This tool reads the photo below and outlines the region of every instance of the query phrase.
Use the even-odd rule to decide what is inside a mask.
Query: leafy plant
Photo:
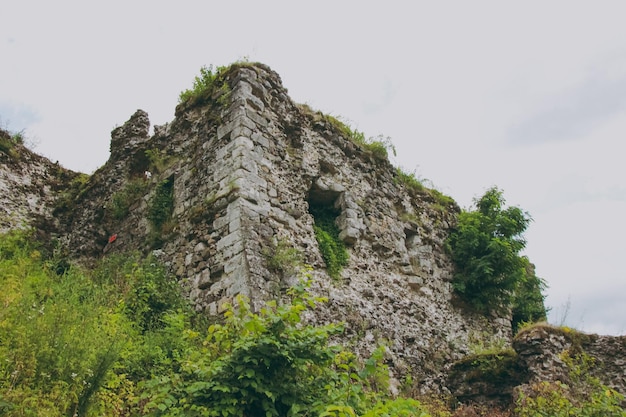
[[[182,362],[179,373],[153,379],[145,383],[146,392],[144,412],[151,415],[251,416],[301,416],[312,415],[335,416],[382,416],[387,415],[426,416],[418,401],[403,399],[392,400],[386,394],[388,371],[382,364],[384,348],[379,349],[360,367],[355,355],[329,343],[329,338],[342,330],[338,325],[313,326],[302,323],[302,314],[325,299],[311,296],[306,290],[309,284],[303,283],[289,290],[291,302],[281,305],[272,300],[257,313],[253,313],[245,297],[237,297],[234,304],[227,307],[224,324],[210,325],[202,349],[190,353]]]
[[[211,93],[216,86],[216,82],[222,74],[224,74],[229,67],[222,67],[222,66],[215,68],[211,64],[209,67],[203,66],[200,70],[200,75],[195,77],[192,88],[181,92],[179,98],[179,103],[182,103],[194,100],[200,100],[204,96]],[[222,82],[217,88],[222,89],[222,95],[226,94],[230,91],[226,83]]]
[[[122,311],[138,325],[140,330],[144,332],[164,327],[164,317],[169,312],[175,312],[185,308],[186,304],[182,296],[180,287],[175,277],[167,273],[166,269],[152,256],[142,259],[138,253],[123,253],[104,257],[92,274],[94,282],[101,286],[114,288],[115,292],[122,295],[123,307]]]
[[[177,281],[153,258],[141,259],[136,253],[106,257],[94,272],[74,266],[59,276],[55,270],[55,260],[45,260],[32,243],[29,235],[21,232],[0,235],[0,295],[0,377],[0,412],[8,416],[48,416],[99,415],[116,416],[139,415],[141,398],[138,382],[151,378],[153,374],[168,375],[176,370],[174,366],[190,350],[199,348],[199,339],[193,329],[193,322],[198,320],[182,296]]]
[[[479,311],[506,310],[511,306],[516,291],[525,278],[525,261],[518,255],[526,243],[522,236],[531,220],[527,213],[516,207],[504,208],[505,202],[502,193],[498,188],[490,188],[480,199],[475,200],[476,210],[459,213],[458,224],[447,240],[456,269],[453,279],[453,286],[457,293]]]
[[[181,375],[175,379],[150,381],[148,387],[164,394],[151,397],[146,406],[147,410],[158,415],[158,411],[175,410],[209,416],[283,416],[312,406],[323,395],[327,370],[332,361],[337,349],[327,346],[329,336],[341,330],[338,326],[332,325],[317,328],[299,325],[302,311],[321,300],[308,296],[300,286],[290,293],[295,298],[291,304],[280,306],[275,302],[270,302],[258,314],[252,313],[245,297],[237,297],[236,306],[229,306],[225,315],[225,323],[210,326],[202,350],[189,359],[183,366]]]
[[[525,256],[521,258],[523,266],[523,274],[515,291],[514,297],[512,301],[512,324],[514,333],[516,333],[524,323],[534,323],[546,320],[547,310],[544,303],[545,296],[543,292],[546,288],[546,284],[544,280],[536,276],[534,266]]]
[[[106,289],[94,285],[77,267],[60,276],[46,267],[39,252],[31,245],[24,234],[14,233],[0,237],[0,285],[3,289],[0,299],[3,308],[0,312],[0,391],[9,415],[38,415],[55,416],[79,414],[84,415],[95,393],[103,385],[106,374],[116,360],[125,342],[124,331],[126,321],[117,309],[107,303]]]
[[[335,219],[338,213],[330,207],[321,205],[310,205],[310,211],[314,218],[315,222],[314,231],[322,257],[326,264],[328,274],[335,280],[339,279],[341,271],[348,263],[349,259],[348,252],[343,242],[339,237],[339,230],[335,223]]]
[[[174,179],[173,176],[158,183],[154,194],[149,203],[147,216],[151,226],[150,231],[147,237],[147,243],[151,248],[155,248],[161,246],[165,240],[173,231],[175,224],[172,220],[172,215],[174,208]]]

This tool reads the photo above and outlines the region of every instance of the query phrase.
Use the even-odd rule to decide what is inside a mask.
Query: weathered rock
[[[594,334],[585,334],[572,329],[547,326],[537,326],[519,334],[513,341],[513,347],[518,352],[521,364],[529,370],[530,382],[547,381],[556,381],[569,382],[569,370],[563,358],[563,353],[568,352],[572,357],[584,353],[593,360],[593,365],[589,370],[590,374],[605,384],[626,396],[626,336],[601,336]]]
[[[586,334],[567,328],[562,328],[546,325],[537,325],[521,332],[515,338],[512,345],[514,350],[482,355],[470,355],[454,364],[448,378],[447,385],[454,397],[462,403],[478,403],[501,407],[510,407],[520,391],[532,396],[531,384],[543,382],[553,383],[560,382],[569,385],[582,382],[571,380],[572,366],[580,366],[581,358],[586,358],[587,365],[581,368],[583,382],[586,377],[597,378],[602,384],[611,388],[622,394],[626,394],[626,336],[617,337]]]
[[[64,168],[57,163],[53,163],[46,158],[36,154],[21,144],[15,142],[10,149],[0,150],[0,234],[12,229],[35,226],[39,232],[44,234],[44,240],[48,240],[51,234],[55,234],[59,226],[58,220],[54,215],[54,210],[58,205],[63,203],[64,198],[69,198],[69,193],[72,188],[72,181],[77,178],[78,174]],[[7,132],[0,129],[0,139],[6,143],[12,143],[11,135]]]

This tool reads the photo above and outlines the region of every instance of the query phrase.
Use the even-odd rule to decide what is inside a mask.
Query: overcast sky
[[[12,130],[25,130],[36,151],[72,169],[90,173],[107,161],[111,129],[125,122],[138,107],[147,111],[153,124],[171,122],[180,91],[189,87],[202,65],[226,65],[240,59],[263,62],[279,73],[293,100],[345,119],[368,136],[390,135],[399,153],[393,162],[412,171],[466,207],[492,185],[502,188],[507,202],[527,210],[534,219],[527,233],[527,254],[549,285],[547,303],[551,322],[605,334],[626,334],[626,195],[626,169],[623,141],[626,125],[626,5],[624,1],[332,1],[106,1],[56,1],[0,0],[0,123]]]

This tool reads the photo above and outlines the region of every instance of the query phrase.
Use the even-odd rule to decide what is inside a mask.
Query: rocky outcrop
[[[582,333],[571,329],[544,325],[536,325],[519,333],[515,338],[512,345],[513,349],[488,354],[470,355],[454,364],[450,372],[447,384],[455,398],[460,402],[487,404],[499,407],[509,407],[520,391],[532,396],[531,384],[543,382],[561,382],[569,386],[585,384],[588,377],[595,378],[602,384],[626,396],[626,336],[616,337]],[[578,381],[572,381],[571,373],[576,366],[581,374],[577,375]]]
[[[601,336],[594,334],[586,334],[567,328],[561,328],[549,326],[537,326],[519,334],[513,341],[513,346],[519,356],[520,363],[529,371],[529,383],[543,381],[561,381],[567,383],[569,379],[569,368],[563,355],[566,351],[572,358],[583,353],[591,359],[592,365],[584,371],[599,379],[604,384],[626,395],[626,336]]]

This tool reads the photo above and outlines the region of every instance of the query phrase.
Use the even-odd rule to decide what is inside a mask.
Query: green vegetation
[[[69,183],[68,187],[60,193],[55,205],[55,213],[60,213],[70,211],[75,206],[76,202],[81,200],[83,196],[90,188],[90,176],[86,174],[80,173],[74,176]],[[64,173],[60,175],[68,175]]]
[[[130,207],[140,199],[147,191],[147,189],[149,184],[144,177],[139,177],[128,181],[126,185],[119,191],[113,195],[110,202],[107,207],[112,217],[117,220],[121,220],[128,216]]]
[[[323,258],[326,264],[328,274],[335,280],[339,280],[341,271],[348,263],[349,259],[349,255],[344,243],[339,237],[339,230],[335,224],[335,220],[339,213],[330,206],[318,205],[310,205],[310,212],[313,216],[315,221],[314,232]]]
[[[174,179],[173,176],[158,183],[154,195],[149,203],[147,217],[151,225],[151,229],[148,238],[149,247],[155,248],[163,244],[164,240],[171,232],[174,226],[172,222],[172,215],[174,208]]]
[[[168,168],[173,165],[176,159],[175,157],[167,155],[165,151],[160,149],[154,148],[145,151],[145,155],[148,159],[149,163],[149,169],[158,174],[164,172]]]
[[[336,325],[316,327],[301,324],[301,313],[323,300],[309,296],[303,284],[290,290],[292,302],[283,306],[271,301],[258,314],[252,313],[246,299],[238,296],[235,306],[228,306],[224,323],[210,326],[201,350],[192,353],[182,364],[180,373],[176,379],[154,379],[147,384],[156,395],[150,397],[145,409],[153,415],[255,416],[353,415],[373,415],[370,410],[385,407],[392,408],[397,403],[383,394],[387,381],[387,373],[381,364],[382,350],[360,367],[353,355],[340,347],[329,345],[329,337],[342,329]],[[408,416],[418,416],[421,409],[420,404],[413,400],[400,400],[396,405],[412,412]]]
[[[590,371],[594,365],[593,359],[587,355],[583,354],[572,356],[567,351],[562,354],[562,359],[569,369],[569,383],[558,382],[539,382],[530,385],[529,389],[524,392],[520,392],[516,404],[516,412],[519,417],[535,417],[539,416],[560,417],[578,416],[583,417],[626,417],[626,411],[620,405],[625,398],[614,390],[601,384],[599,380],[591,375]]]
[[[546,320],[547,309],[545,308],[543,291],[547,288],[544,280],[536,276],[534,266],[526,257],[521,257],[522,267],[522,274],[512,301],[512,323],[514,334],[518,332],[526,323],[534,323]]]
[[[22,416],[127,415],[115,412],[113,403],[127,400],[138,381],[149,376],[150,368],[164,366],[173,346],[163,340],[169,324],[184,305],[177,286],[153,260],[140,261],[135,255],[108,259],[97,271],[91,272],[72,267],[62,275],[55,274],[55,260],[45,260],[26,235],[18,232],[0,236],[0,303],[3,307],[0,311],[0,411],[6,416]],[[126,394],[119,390],[123,381]]]
[[[273,242],[270,250],[263,251],[266,258],[268,267],[271,271],[290,274],[297,272],[299,268],[304,266],[302,252],[291,244],[288,240],[282,239]]]
[[[426,188],[423,184],[421,180],[417,178],[415,172],[407,172],[398,166],[396,169],[396,175],[395,179],[396,183],[400,183],[405,185],[411,192],[417,194],[425,192]]]
[[[157,185],[154,196],[152,198],[149,204],[147,218],[156,229],[159,229],[170,219],[173,212],[174,204],[174,196],[173,191],[174,181],[173,177],[162,181]]]
[[[220,90],[220,100],[225,101],[230,93],[230,88],[225,80],[223,76],[230,67],[226,66],[220,66],[214,69],[212,65],[208,67],[204,66],[200,69],[200,75],[195,77],[192,88],[181,92],[179,98],[179,103],[191,102],[197,104],[209,98],[215,91]]]
[[[23,131],[15,133],[11,133],[0,128],[0,152],[4,153],[13,159],[17,159],[18,155],[15,149],[17,145],[24,145],[24,135]]]
[[[394,178],[395,184],[403,184],[408,190],[410,194],[414,196],[421,195],[427,195],[431,197],[434,203],[433,208],[440,212],[444,213],[450,210],[451,207],[457,207],[456,202],[450,197],[433,188],[427,188],[423,183],[429,180],[422,180],[418,178],[414,172],[408,172],[398,166],[396,169],[396,175]]]
[[[522,381],[523,370],[518,361],[517,353],[511,349],[505,349],[497,352],[474,354],[468,356],[455,364],[452,370],[452,374],[462,372],[465,374],[466,382],[471,383],[478,383],[485,382],[496,385],[501,384],[511,384],[512,381]]]
[[[529,261],[518,254],[525,246],[525,241],[522,236],[530,221],[530,217],[518,207],[504,207],[505,203],[501,190],[492,187],[480,199],[475,200],[476,210],[459,213],[457,225],[447,240],[456,269],[453,281],[454,288],[459,295],[478,311],[505,311],[514,306],[516,323],[546,318],[541,290],[544,286],[543,282],[529,271]],[[523,305],[526,300],[532,300],[534,304],[527,306]]]
[[[396,155],[396,150],[390,138],[382,135],[366,138],[364,133],[352,128],[347,124],[335,117],[328,115],[323,115],[322,117],[344,136],[360,147],[366,150],[379,159],[386,160],[388,159],[389,151]]]
[[[153,258],[142,260],[132,253],[105,258],[95,270],[84,270],[72,265],[64,275],[54,273],[54,260],[45,260],[23,232],[0,236],[0,302],[4,308],[0,310],[0,414],[11,417],[24,416],[60,417],[65,416],[252,416],[375,416],[382,415],[429,416],[418,401],[404,398],[392,399],[388,394],[388,369],[382,364],[384,348],[377,349],[364,363],[340,346],[329,344],[329,338],[342,331],[340,325],[313,326],[302,323],[302,314],[325,300],[310,296],[304,283],[289,291],[291,301],[281,305],[273,301],[256,314],[252,312],[246,298],[240,297],[227,309],[221,324],[206,325],[206,321],[196,316],[180,294],[178,284]]]

